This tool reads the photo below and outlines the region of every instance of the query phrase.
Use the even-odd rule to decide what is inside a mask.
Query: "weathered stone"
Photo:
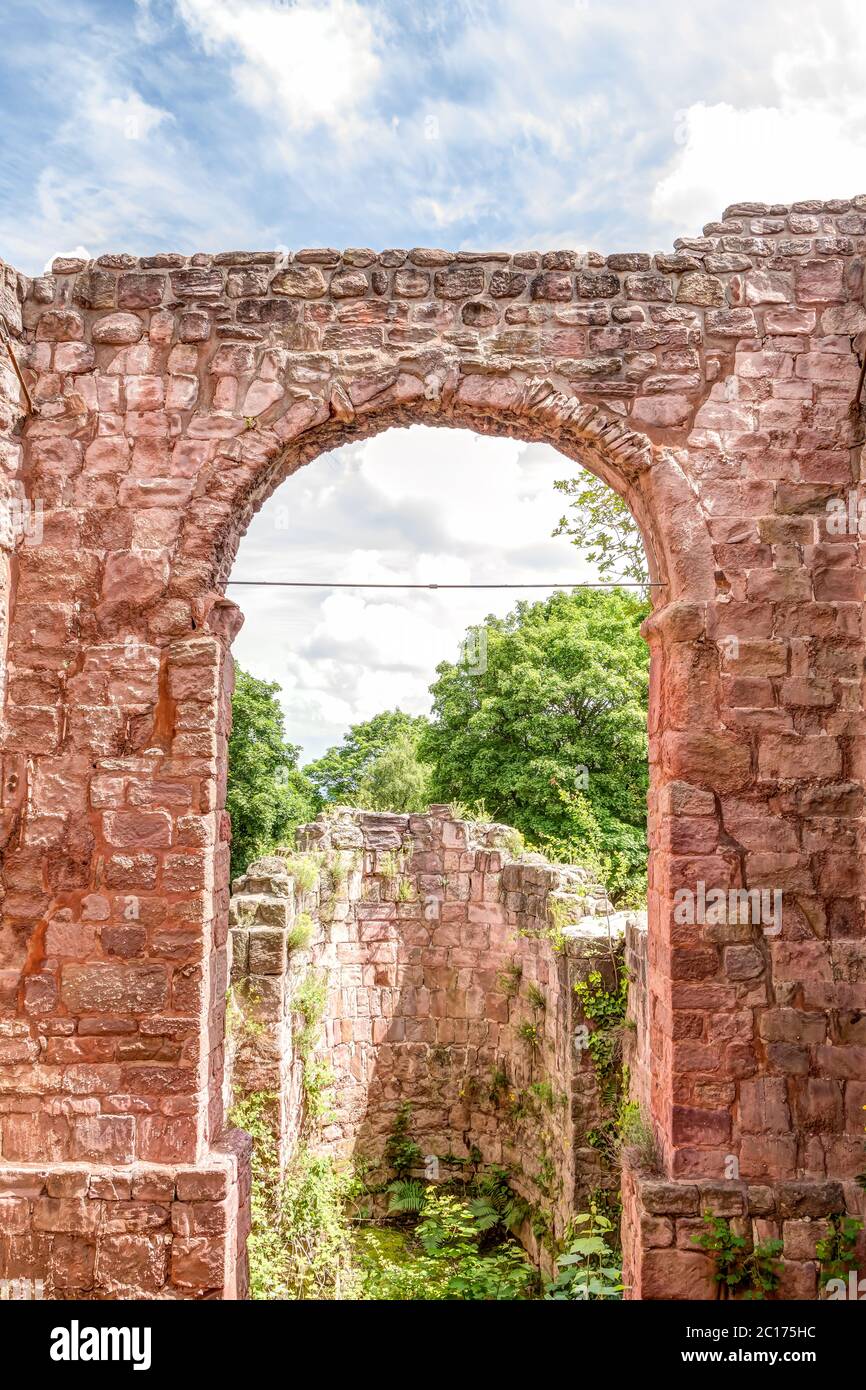
[[[855,461],[866,199],[742,205],[666,255],[542,252],[304,251],[59,259],[52,274],[28,280],[0,267],[0,313],[36,409],[29,411],[13,370],[0,374],[0,484],[44,502],[44,538],[2,536],[0,636],[8,667],[3,725],[3,922],[0,932],[0,1181],[14,1242],[31,1236],[39,1201],[117,1206],[80,1230],[78,1208],[42,1208],[44,1258],[55,1287],[98,1299],[143,1290],[169,1298],[232,1293],[235,1225],[248,1211],[244,1147],[217,1148],[226,1056],[237,1086],[278,1091],[288,1135],[301,1094],[291,1004],[296,976],[324,957],[341,982],[329,991],[321,1046],[337,1074],[338,1116],[322,1136],[337,1151],[368,1125],[375,1153],[402,1098],[414,1098],[425,1153],[477,1143],[486,1163],[517,1163],[532,1184],[539,1151],[530,1120],[516,1139],[497,1108],[457,1085],[507,1059],[518,1092],[531,1084],[516,1033],[524,1008],[495,984],[507,944],[545,998],[539,1058],[567,1101],[545,1115],[562,1189],[553,1213],[562,1231],[574,1195],[598,1185],[600,1157],[585,1136],[599,1121],[591,1071],[563,1029],[590,928],[583,925],[558,956],[537,932],[552,893],[607,940],[604,893],[537,860],[513,864],[494,840],[471,841],[441,806],[425,817],[336,822],[314,832],[348,862],[304,904],[273,871],[250,923],[232,906],[232,966],[228,954],[228,823],[222,807],[229,680],[226,650],[239,615],[220,592],[238,537],[277,479],[341,440],[418,419],[549,441],[611,482],[640,519],[653,571],[649,829],[651,948],[629,928],[634,1093],[652,1113],[672,1185],[734,1211],[742,1188],[715,1186],[735,1158],[758,1222],[826,1222],[815,1186],[851,1184],[861,1167],[866,1043],[858,818],[862,812],[862,564]],[[627,1283],[647,1297],[700,1288],[709,1262],[690,1248],[701,1210],[651,1212],[653,1176],[623,1178]],[[681,893],[782,894],[778,919],[680,921]],[[811,1231],[793,1224],[785,1287],[814,1290]],[[225,1193],[174,1196],[179,1167],[225,1172]],[[230,970],[248,1029],[222,1029]],[[146,1204],[178,1208],[162,1226]],[[137,1192],[132,1165],[160,1196]],[[395,867],[411,839],[418,863]],[[782,1198],[795,1181],[811,1195]]]
[[[724,288],[719,278],[695,271],[690,271],[683,275],[678,284],[676,296],[676,302],[704,306],[719,306],[725,303]]]

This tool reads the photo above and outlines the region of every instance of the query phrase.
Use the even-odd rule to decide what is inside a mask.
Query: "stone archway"
[[[5,897],[0,943],[0,1154],[6,1270],[47,1275],[56,1290],[234,1295],[245,1219],[245,1141],[221,1132],[228,854],[224,788],[231,640],[240,616],[222,592],[237,541],[257,505],[294,468],[345,439],[420,420],[544,440],[597,472],[626,498],[641,526],[659,590],[647,633],[653,652],[650,728],[652,863],[648,976],[652,1105],[666,1171],[626,1176],[628,1276],[636,1297],[683,1296],[697,1276],[689,1226],[706,1205],[787,1225],[787,1296],[810,1296],[816,1269],[797,1221],[855,1203],[866,1065],[859,1011],[866,1006],[859,830],[862,805],[862,580],[856,523],[862,429],[853,409],[862,334],[866,202],[735,207],[669,256],[332,251],[66,260],[32,281],[4,268],[3,316],[33,409],[8,365],[1,376],[4,488],[12,499],[0,597],[8,611],[2,814]],[[781,891],[780,932],[752,922],[676,921],[677,890],[700,891]],[[828,526],[827,503],[852,495],[854,525]]]

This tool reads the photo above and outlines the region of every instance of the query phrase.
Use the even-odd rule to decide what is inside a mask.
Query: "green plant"
[[[411,902],[415,900],[416,895],[414,886],[410,880],[402,876],[397,883],[396,898],[398,902]]]
[[[535,1185],[543,1195],[548,1198],[552,1197],[557,1184],[557,1176],[555,1162],[543,1146],[535,1176]]]
[[[231,873],[233,877],[243,874],[251,862],[269,853],[292,836],[297,826],[315,817],[315,789],[297,765],[299,747],[285,741],[283,716],[277,684],[260,680],[236,666],[234,695],[232,701],[232,725],[228,745],[228,775],[226,806],[231,818]]]
[[[565,929],[575,924],[579,908],[576,900],[572,898],[566,898],[549,895],[547,903],[547,907],[549,926],[538,934],[546,937],[550,940],[554,950],[560,952],[565,948]]]
[[[746,1300],[762,1300],[777,1290],[781,1273],[780,1255],[784,1244],[778,1240],[768,1240],[753,1246],[745,1236],[738,1235],[732,1228],[729,1219],[705,1212],[704,1221],[708,1229],[692,1241],[713,1257],[717,1296],[721,1299],[741,1297]]]
[[[583,980],[575,982],[574,991],[579,1001],[583,1015],[593,1026],[587,1041],[587,1049],[609,1100],[616,1094],[622,1043],[622,1031],[627,1007],[628,977],[626,971],[619,965],[614,988],[608,987],[600,971],[593,971]]]
[[[304,1062],[302,1073],[302,1083],[307,1117],[311,1122],[328,1123],[333,1115],[332,1099],[335,1076],[330,1060],[326,1058],[308,1057]]]
[[[286,939],[288,952],[305,949],[310,945],[314,932],[314,922],[308,913],[301,913],[297,915],[287,933]]]
[[[503,1067],[497,1065],[492,1072],[489,1081],[487,1091],[488,1097],[492,1104],[499,1104],[502,1097],[503,1092],[507,1090],[509,1084],[509,1080],[507,1072]]]
[[[623,1100],[616,1123],[620,1151],[626,1149],[632,1151],[638,1167],[652,1171],[658,1171],[660,1163],[657,1141],[653,1130],[637,1101]]]
[[[487,1238],[465,1202],[440,1188],[427,1188],[424,1194],[420,1220],[412,1232],[407,1234],[380,1229],[364,1232],[361,1246],[362,1298],[376,1301],[512,1300],[527,1297],[536,1283],[536,1274],[520,1247],[508,1238],[490,1251],[481,1248]]]
[[[546,1007],[546,999],[544,994],[540,988],[534,983],[530,983],[527,988],[527,999],[531,1008],[536,1011],[543,1011]]]
[[[403,1102],[398,1109],[392,1128],[384,1147],[384,1160],[398,1178],[406,1178],[414,1167],[418,1167],[422,1159],[421,1147],[411,1138],[410,1130],[412,1108],[410,1102]]]
[[[264,1026],[254,1015],[254,1010],[260,1002],[260,994],[247,977],[238,981],[227,993],[226,1032],[228,1037],[253,1039],[262,1036],[264,1032]]]
[[[519,603],[508,615],[486,619],[487,658],[484,672],[469,671],[463,663],[441,662],[432,688],[433,712],[418,749],[431,768],[431,787],[435,801],[452,802],[464,818],[476,798],[483,797],[493,817],[515,827],[532,847],[563,846],[563,863],[584,863],[588,852],[595,851],[617,869],[617,897],[642,883],[646,865],[647,723],[648,651],[639,629],[649,607],[623,588],[558,594],[541,603]]]
[[[313,853],[290,853],[285,856],[285,865],[287,873],[294,879],[297,890],[302,894],[309,893],[317,884],[323,861],[321,855]]]
[[[315,789],[323,805],[330,803],[363,807],[372,810],[402,812],[423,812],[429,803],[428,777],[430,769],[418,758],[418,742],[427,722],[425,716],[413,716],[396,710],[379,713],[368,721],[351,726],[343,737],[341,744],[329,748],[322,757],[307,765],[303,772]]]
[[[525,837],[519,830],[509,827],[499,834],[497,841],[512,859],[518,859],[524,854],[526,847]]]
[[[546,1286],[545,1300],[593,1301],[607,1299],[621,1299],[624,1288],[621,1271],[611,1244],[613,1228],[611,1221],[593,1207],[589,1213],[583,1213],[572,1218],[571,1226],[580,1232],[569,1239],[565,1252],[556,1257],[556,1278]]]
[[[293,1010],[301,1021],[295,1028],[295,1039],[299,1055],[306,1064],[318,1039],[325,1011],[327,996],[327,982],[325,973],[310,970],[297,987],[293,1000]]]
[[[615,576],[648,585],[646,554],[640,532],[627,503],[601,479],[582,469],[577,477],[556,481],[553,487],[570,499],[570,509],[576,514],[572,517],[562,516],[554,535],[566,534],[604,578]]]
[[[536,1023],[532,1023],[528,1021],[522,1021],[517,1028],[517,1035],[526,1045],[532,1049],[538,1048],[541,1044],[541,1035],[539,1027]]]
[[[544,1107],[550,1110],[564,1107],[567,1103],[567,1097],[565,1093],[557,1092],[549,1081],[543,1080],[530,1084],[529,1089],[533,1096],[541,1102]]]
[[[360,867],[361,854],[358,850],[346,852],[342,851],[334,851],[328,862],[328,871],[330,878],[331,889],[335,896],[339,893],[340,888],[347,882],[351,874]]]
[[[518,994],[522,977],[522,966],[513,960],[502,968],[497,978],[497,983],[502,993],[509,998],[514,998]]]
[[[443,1267],[441,1276],[442,1298],[451,1299],[493,1301],[511,1300],[524,1297],[535,1279],[535,1272],[520,1247],[510,1241],[484,1256],[478,1252],[479,1227],[467,1203],[460,1201],[446,1192],[428,1189],[421,1220],[417,1228],[417,1234],[427,1256]]]
[[[494,1165],[478,1175],[473,1182],[473,1194],[469,1202],[469,1208],[479,1230],[483,1232],[499,1227],[508,1232],[514,1232],[529,1218],[531,1211],[530,1204],[512,1188],[509,1171],[505,1168]]]
[[[509,1092],[508,1097],[508,1116],[513,1121],[518,1121],[529,1118],[535,1118],[538,1112],[532,1092],[527,1088],[523,1088]]]
[[[836,1215],[831,1218],[829,1231],[826,1237],[816,1243],[816,1253],[820,1263],[820,1287],[824,1288],[831,1279],[845,1277],[850,1270],[858,1268],[857,1242],[864,1223],[854,1217]]]
[[[390,881],[396,878],[401,869],[401,862],[398,856],[392,850],[377,854],[377,863],[376,872],[388,881]]]
[[[303,1143],[288,1165],[284,1175],[280,1174],[277,1143],[278,1097],[264,1091],[247,1096],[231,1109],[230,1123],[247,1131],[253,1138],[251,1206],[251,1232],[248,1243],[252,1298],[257,1299],[334,1299],[352,1297],[358,1290],[352,1255],[346,1208],[359,1189],[354,1175],[327,1156],[312,1154]]]
[[[421,1181],[410,1179],[397,1179],[388,1186],[389,1199],[388,1212],[394,1214],[418,1214],[423,1208],[427,1186]]]

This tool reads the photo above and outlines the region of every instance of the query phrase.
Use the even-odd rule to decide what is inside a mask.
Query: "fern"
[[[388,1209],[389,1213],[410,1214],[419,1214],[423,1208],[426,1189],[424,1184],[416,1180],[405,1180],[397,1179],[388,1186],[387,1190],[390,1195]]]
[[[470,1200],[469,1207],[480,1229],[486,1231],[499,1225],[511,1233],[519,1228],[531,1213],[530,1205],[510,1187],[508,1170],[498,1167],[493,1167],[476,1179],[474,1188],[477,1195]]]

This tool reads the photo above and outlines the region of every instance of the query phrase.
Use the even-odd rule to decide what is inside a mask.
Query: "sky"
[[[696,234],[732,201],[846,197],[866,191],[866,8],[853,0],[691,0],[423,0],[3,0],[0,10],[0,258],[36,274],[57,254],[363,246],[471,249],[669,250],[675,236]],[[574,470],[548,449],[454,432],[396,431],[315,461],[281,489],[253,522],[240,551],[234,575],[363,579],[387,577],[549,582],[588,575],[565,539],[549,539],[562,507],[551,481]],[[388,705],[423,710],[436,661],[452,656],[464,625],[508,608],[514,595],[391,595],[235,590],[249,617],[234,650],[245,666],[283,684],[288,734],[313,757],[355,720]]]

